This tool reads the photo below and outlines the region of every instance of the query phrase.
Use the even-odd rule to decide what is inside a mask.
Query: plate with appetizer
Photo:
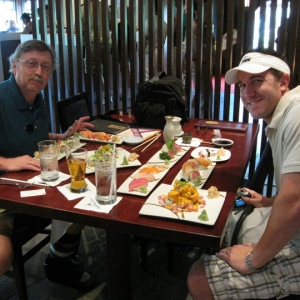
[[[184,179],[198,189],[200,189],[205,183],[209,177],[213,170],[216,164],[216,163],[212,162],[209,158],[191,158],[193,159],[189,159],[184,163],[183,164],[181,169],[175,178],[172,184],[174,184],[176,180]]]
[[[97,150],[89,151],[88,150],[87,157],[87,161],[86,174],[90,174],[95,172],[95,164],[96,160],[101,160],[106,161],[110,160],[113,154],[113,144],[108,144],[100,146]],[[121,168],[125,168],[137,166],[141,166],[141,162],[138,159],[139,155],[135,153],[131,153],[124,149],[120,147],[117,147],[115,151],[116,165],[117,169]]]
[[[199,147],[197,148],[196,148],[192,151],[191,156],[194,158],[208,158],[213,162],[221,162],[229,160],[231,156],[231,152],[228,150],[221,147],[222,148],[204,147]]]
[[[81,131],[79,132],[80,136],[80,140],[92,142],[105,143],[118,144],[122,144],[123,140],[124,139],[120,136],[116,135],[108,134],[104,132],[95,132],[88,130],[84,130],[86,131]]]
[[[197,189],[191,184],[185,181],[177,180],[173,185],[161,184],[151,195],[146,201],[139,212],[140,215],[164,218],[175,219],[190,222],[214,226],[217,220],[225,200],[226,192],[219,192],[217,188],[213,186],[207,190],[201,189]]]
[[[190,148],[191,147],[184,147],[177,144],[176,144],[174,140],[168,140],[164,145],[160,151],[159,151],[155,154],[149,159],[148,163],[166,163],[175,162],[182,158],[187,152]]]
[[[159,165],[151,164],[147,164],[142,166],[137,170],[121,185],[117,191],[121,193],[140,196],[145,197],[154,189],[159,182],[166,174],[171,166],[158,164]]]

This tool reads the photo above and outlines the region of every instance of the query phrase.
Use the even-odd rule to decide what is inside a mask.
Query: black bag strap
[[[238,236],[240,229],[245,219],[253,212],[254,208],[254,206],[250,205],[248,205],[244,210],[239,219],[234,229],[231,241],[231,246],[235,245],[237,244]]]

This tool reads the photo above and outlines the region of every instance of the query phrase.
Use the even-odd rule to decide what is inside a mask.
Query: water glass
[[[81,193],[86,191],[87,189],[85,178],[87,159],[87,150],[83,148],[69,148],[66,152],[66,156],[68,167],[71,177],[71,184],[70,188],[71,192],[77,193]]]
[[[96,161],[95,172],[96,194],[96,201],[100,204],[105,205],[114,204],[117,199],[117,194],[116,183],[117,185],[116,176],[116,160],[112,159],[111,161],[105,162]]]
[[[40,159],[41,175],[41,179],[44,181],[54,181],[58,179],[59,178],[58,157],[57,144],[55,140],[46,140],[38,143],[39,155]]]

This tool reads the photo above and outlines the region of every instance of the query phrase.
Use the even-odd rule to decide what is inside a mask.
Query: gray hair
[[[14,53],[9,57],[10,67],[10,72],[14,71],[13,70],[13,63],[18,60],[21,56],[23,54],[32,51],[45,52],[49,52],[51,56],[53,65],[53,70],[55,69],[56,65],[56,55],[54,51],[51,46],[50,46],[44,42],[39,40],[28,40],[23,43],[19,44]]]

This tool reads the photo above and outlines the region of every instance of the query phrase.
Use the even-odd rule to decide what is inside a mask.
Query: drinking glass
[[[117,199],[116,178],[116,160],[113,158],[111,161],[105,162],[96,161],[95,173],[96,193],[96,200],[99,204],[106,205],[115,203]]]
[[[58,157],[57,144],[55,140],[46,140],[38,143],[39,154],[41,171],[41,177],[43,181],[54,181],[58,179],[59,178]]]
[[[77,193],[81,193],[86,191],[87,190],[87,186],[85,181],[85,177],[87,158],[87,150],[84,148],[80,148],[76,149],[72,148],[68,148],[66,152],[66,156],[68,167],[71,177],[71,186],[70,188],[71,192]]]

